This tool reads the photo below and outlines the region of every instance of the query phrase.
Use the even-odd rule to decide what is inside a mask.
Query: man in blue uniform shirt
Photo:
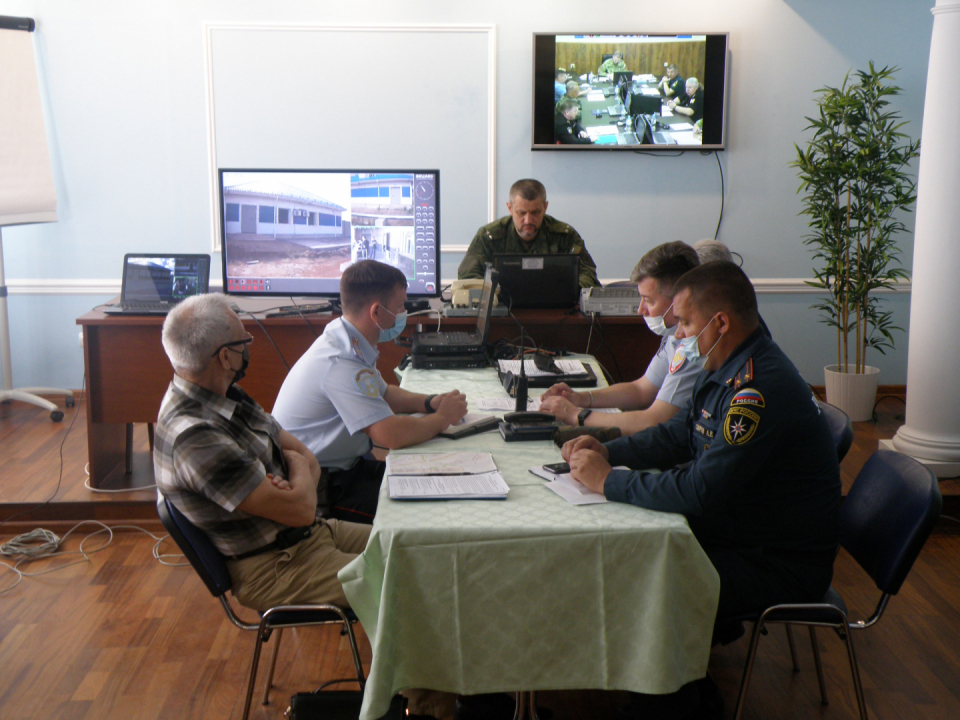
[[[687,516],[691,528],[720,575],[719,618],[783,603],[816,601],[828,588],[838,543],[840,490],[839,466],[829,429],[807,385],[789,359],[759,327],[756,297],[749,279],[735,264],[715,261],[690,270],[675,283],[673,312],[678,320],[677,338],[681,338],[686,361],[703,366],[689,404],[669,421],[636,434],[604,444],[585,436],[567,443],[562,450],[574,477],[609,499]],[[612,470],[614,465],[625,465],[633,470]]]
[[[385,382],[376,367],[378,343],[391,341],[406,328],[406,278],[399,269],[370,259],[353,264],[344,273],[340,282],[343,316],[327,325],[322,334],[292,368],[283,383],[272,411],[280,425],[303,443],[330,472],[328,499],[334,518],[370,523],[375,513],[385,464],[364,456],[375,446],[392,450],[427,441],[463,417],[467,408],[465,395],[456,391],[434,395],[415,394]],[[407,413],[427,413],[422,417],[413,417]]]

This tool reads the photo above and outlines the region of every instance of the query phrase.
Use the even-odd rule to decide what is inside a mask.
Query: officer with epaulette
[[[746,275],[734,263],[720,261],[703,264],[685,273],[675,284],[674,307],[684,361],[702,366],[690,403],[669,421],[636,434],[603,444],[587,436],[566,443],[561,454],[570,463],[572,476],[609,499],[657,510],[684,514],[720,578],[719,619],[784,603],[818,601],[830,584],[838,542],[841,483],[836,452],[827,423],[808,386],[789,359],[759,326],[755,291]],[[729,641],[728,628],[717,625],[714,641]],[[634,698],[634,710],[642,710],[643,698]],[[612,470],[622,464],[634,470]],[[696,685],[701,692],[707,680]]]
[[[580,92],[579,85],[576,80],[568,80],[566,83],[566,92],[557,101],[555,107],[555,113],[559,112],[559,108],[561,103],[566,100],[572,101],[578,107],[579,113],[582,117],[582,102],[579,96]]]
[[[580,272],[579,281],[581,287],[595,287],[600,285],[597,275],[596,266],[577,231],[569,225],[545,214],[548,205],[545,187],[539,181],[532,179],[518,180],[511,188],[507,208],[510,214],[479,229],[471,242],[458,270],[459,279],[483,278],[486,263],[492,263],[494,253],[559,254],[577,254],[580,258]]]
[[[282,427],[306,445],[329,475],[327,487],[329,507],[334,518],[371,524],[376,511],[385,464],[368,455],[374,447],[393,449],[419,444],[432,438],[467,414],[466,396],[456,390],[440,394],[420,395],[386,383],[377,369],[378,344],[394,340],[406,327],[406,275],[395,267],[369,259],[349,265],[339,281],[343,315],[329,324],[286,375],[271,412]],[[415,418],[411,413],[426,414]]]

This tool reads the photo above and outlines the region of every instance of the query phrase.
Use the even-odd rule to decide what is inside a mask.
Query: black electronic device
[[[301,296],[338,297],[342,272],[352,264],[365,259],[374,259],[398,268],[407,279],[407,295],[413,301],[440,295],[439,170],[295,169],[247,169],[219,169],[223,284],[225,293],[256,296]]]
[[[164,315],[187,297],[208,293],[209,287],[210,256],[205,254],[151,254],[129,253],[124,256],[122,275],[121,300],[118,306],[104,308],[104,314],[149,315]]]
[[[563,382],[572,387],[596,387],[598,383],[596,375],[592,368],[589,364],[584,364],[585,373],[562,373],[558,375],[545,375],[527,376],[528,387],[539,388],[550,387],[559,382]],[[498,374],[502,385],[510,397],[515,397],[518,374],[498,369]]]
[[[565,474],[570,472],[570,467],[568,463],[564,462],[548,464],[542,465],[543,470],[553,474]]]
[[[541,352],[536,352],[533,357],[535,365],[537,369],[544,372],[548,372],[556,374],[560,374],[563,372],[552,357]]]
[[[548,413],[532,412],[517,412],[505,414],[503,422],[498,425],[502,437],[506,442],[519,441],[550,440],[559,426],[558,422],[554,416]]]
[[[599,66],[600,48],[615,45],[623,54],[623,59],[634,77],[630,103],[644,96],[644,90],[657,92],[650,96],[659,106],[644,113],[659,112],[660,99],[658,86],[666,64],[678,65],[680,76],[686,79],[696,77],[703,89],[703,112],[702,135],[684,135],[686,144],[656,145],[651,138],[642,138],[639,129],[640,148],[654,150],[699,149],[720,150],[725,148],[727,99],[729,94],[729,34],[724,32],[700,34],[678,33],[619,32],[613,33],[537,33],[533,35],[534,60],[532,149],[566,152],[637,151],[638,145],[625,143],[557,144],[555,140],[554,119],[555,106],[554,85],[556,68],[584,58],[591,59]],[[590,89],[604,89],[610,86],[601,82]],[[588,101],[584,107],[584,114],[593,111]],[[630,109],[631,114],[641,114]]]
[[[484,368],[488,366],[488,359],[485,351],[476,353],[444,354],[429,355],[419,354],[411,354],[411,366],[415,369],[431,369],[435,370],[450,369],[463,369]]]
[[[476,328],[472,331],[421,332],[412,335],[412,352],[415,364],[418,356],[461,355],[473,355],[484,353],[489,336],[489,325],[498,278],[497,272],[487,263],[478,311]]]
[[[580,256],[573,254],[550,254],[496,253],[493,257],[494,267],[499,274],[500,301],[513,308],[570,308],[578,304],[580,292],[579,277]]]
[[[515,405],[515,409],[516,413],[526,412],[528,404],[528,379],[524,368],[523,355],[523,351],[525,340],[525,333],[523,328],[521,328],[520,361],[520,371],[516,378],[514,389]]]

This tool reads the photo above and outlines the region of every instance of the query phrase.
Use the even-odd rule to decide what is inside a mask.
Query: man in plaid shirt
[[[313,454],[237,385],[248,367],[251,338],[223,294],[208,294],[189,298],[171,311],[164,322],[162,343],[176,373],[162,402],[155,435],[154,461],[159,495],[167,498],[227,556],[235,595],[239,603],[261,611],[278,604],[331,602],[345,607],[349,605],[337,577],[338,571],[364,550],[371,527],[318,517],[325,508],[325,488],[320,486],[321,469]]]

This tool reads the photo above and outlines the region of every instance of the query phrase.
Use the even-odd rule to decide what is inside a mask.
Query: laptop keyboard
[[[166,302],[150,301],[127,301],[122,304],[122,308],[125,309],[140,311],[167,311],[173,308],[174,304]]]

